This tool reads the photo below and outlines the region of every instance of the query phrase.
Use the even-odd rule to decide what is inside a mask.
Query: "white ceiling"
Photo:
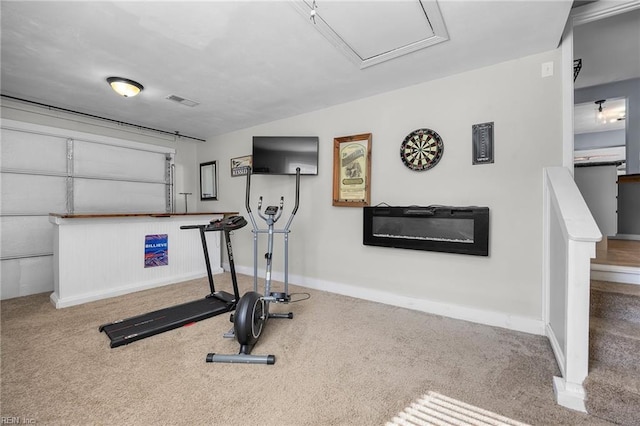
[[[242,1],[165,1],[111,2],[1,1],[1,94],[204,139],[235,130],[288,117],[465,71],[557,48],[571,5],[567,0],[525,1],[440,0],[438,4],[449,39],[436,45],[407,54],[393,60],[362,69],[323,36],[308,17],[302,15],[291,1]],[[350,38],[367,30],[384,40],[413,26],[412,20],[425,20],[417,10],[420,5],[416,0],[337,2],[333,0],[316,0],[318,14]],[[136,98],[122,98],[113,93],[105,81],[108,76],[120,76],[138,81],[146,87]],[[353,47],[367,55],[377,52],[366,50],[383,41],[363,37],[365,44]],[[198,106],[190,107],[166,100],[171,94],[198,102]],[[393,44],[382,46],[382,50],[393,49]]]

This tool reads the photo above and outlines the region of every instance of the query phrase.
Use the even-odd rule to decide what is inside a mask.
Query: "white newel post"
[[[555,381],[561,383],[555,383],[557,400],[559,404],[579,411],[586,412],[585,401],[585,393],[582,385],[588,374],[589,344],[589,315],[590,293],[590,259],[595,256],[595,242],[568,240],[566,311],[565,323],[566,322],[565,374],[563,378],[556,377]]]
[[[552,252],[566,260],[562,262],[547,262],[551,270],[549,276],[556,277],[548,283],[548,294],[558,294],[557,290],[563,290],[560,294],[564,296],[564,303],[554,307],[547,306],[547,311],[553,311],[552,317],[556,319],[556,323],[548,319],[548,334],[563,377],[554,377],[554,389],[558,404],[579,411],[586,412],[583,383],[588,374],[589,346],[590,261],[595,255],[595,246],[602,236],[568,169],[560,167],[547,168],[545,182],[549,199],[546,203],[546,220],[558,218],[560,227],[544,226],[548,233],[554,228],[562,233],[562,238],[553,238],[550,234],[546,240],[554,246],[547,252],[550,257]]]

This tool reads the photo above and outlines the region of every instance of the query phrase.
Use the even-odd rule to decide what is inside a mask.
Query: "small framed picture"
[[[231,159],[231,177],[244,176],[246,175],[248,170],[252,165],[252,158],[251,154],[246,156],[238,157]]]

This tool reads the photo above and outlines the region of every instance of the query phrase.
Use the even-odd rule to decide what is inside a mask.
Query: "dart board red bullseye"
[[[401,158],[406,167],[415,171],[422,171],[427,170],[433,167],[439,162],[442,157],[444,149],[444,145],[441,137],[434,130],[424,128],[416,130],[407,135],[401,144],[400,153]]]

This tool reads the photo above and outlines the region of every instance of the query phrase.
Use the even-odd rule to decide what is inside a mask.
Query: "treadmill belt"
[[[101,326],[99,328],[100,332],[104,331],[111,340],[111,348],[120,346],[192,323],[206,319],[223,313],[230,312],[235,304],[222,301],[212,296],[202,299],[166,308]]]

